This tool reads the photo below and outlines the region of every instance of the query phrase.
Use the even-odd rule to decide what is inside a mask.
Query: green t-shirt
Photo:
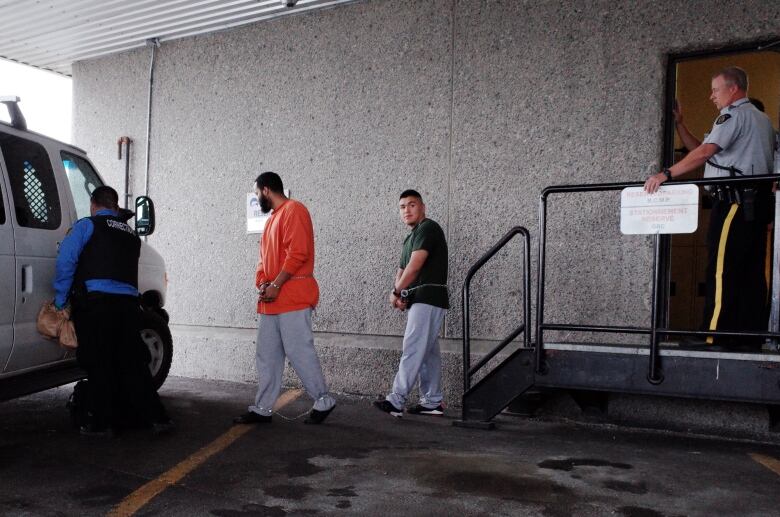
[[[449,308],[449,301],[448,292],[446,287],[448,270],[448,250],[445,236],[443,230],[435,221],[426,218],[413,228],[404,241],[400,264],[400,268],[405,268],[409,263],[412,252],[419,250],[426,250],[428,255],[416,280],[406,288],[409,290],[409,303],[423,303],[447,309]]]

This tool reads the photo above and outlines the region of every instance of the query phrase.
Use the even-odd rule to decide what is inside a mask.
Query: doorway
[[[682,111],[684,122],[693,135],[700,139],[711,129],[713,122],[718,115],[718,111],[709,99],[711,77],[726,66],[739,66],[749,74],[749,97],[761,102],[776,131],[780,123],[780,42],[766,45],[756,45],[752,48],[724,50],[685,56],[672,57],[669,64],[668,107],[666,163],[670,165],[682,159],[687,152],[679,137],[674,131],[674,121],[671,112],[672,102],[676,99]],[[710,205],[708,196],[702,194],[700,205],[699,225],[696,233],[674,235],[671,239],[671,265],[669,273],[669,327],[677,329],[696,329],[700,327],[704,308],[705,283],[707,260],[707,235]],[[703,167],[684,175],[681,179],[702,178]],[[767,280],[769,283],[769,268],[767,268]]]

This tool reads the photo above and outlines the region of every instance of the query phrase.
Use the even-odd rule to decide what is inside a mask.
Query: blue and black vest
[[[74,280],[74,288],[81,289],[86,281],[96,279],[112,280],[122,282],[137,288],[138,284],[138,263],[140,255],[141,241],[130,226],[117,217],[111,216],[95,216],[90,218],[94,227],[92,235],[80,254]]]

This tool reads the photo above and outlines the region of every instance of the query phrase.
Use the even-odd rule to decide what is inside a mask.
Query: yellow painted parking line
[[[759,463],[773,472],[779,476],[780,476],[780,460],[774,458],[760,454],[755,453],[751,453],[750,456],[753,460]]]
[[[174,485],[205,462],[214,455],[222,451],[254,427],[254,425],[235,425],[226,432],[210,443],[155,479],[143,485],[124,499],[107,514],[111,517],[128,517],[133,515],[171,485]],[[297,399],[304,391],[300,389],[288,391],[282,394],[275,405],[274,409],[278,410]]]

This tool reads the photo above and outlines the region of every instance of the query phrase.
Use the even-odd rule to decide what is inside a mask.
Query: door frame
[[[664,102],[662,115],[663,127],[662,161],[664,169],[674,164],[674,146],[675,136],[674,119],[672,115],[677,87],[677,65],[682,62],[697,59],[718,57],[736,54],[774,50],[780,50],[780,33],[778,36],[770,39],[764,39],[732,45],[703,47],[698,49],[684,52],[672,53],[667,55]],[[670,290],[671,286],[671,235],[660,236],[662,249],[660,266],[663,276],[662,282],[658,285],[664,290],[659,298],[659,305],[656,309],[662,317],[664,327],[669,325]],[[773,275],[778,273],[777,269],[780,264],[772,264]],[[775,214],[777,225],[777,218],[780,214]],[[775,247],[780,246],[776,241]]]

